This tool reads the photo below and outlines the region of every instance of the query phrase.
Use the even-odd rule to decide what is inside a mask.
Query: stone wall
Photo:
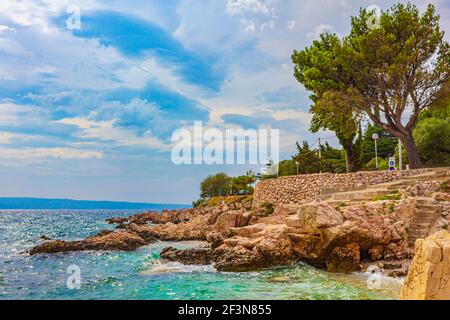
[[[264,180],[257,184],[253,199],[253,206],[256,207],[265,202],[269,202],[275,205],[286,204],[303,204],[314,200],[318,195],[328,193],[353,189],[360,188],[370,185],[393,181],[403,177],[423,173],[426,169],[421,170],[395,171],[371,171],[341,174],[324,173],[281,177],[277,179]]]

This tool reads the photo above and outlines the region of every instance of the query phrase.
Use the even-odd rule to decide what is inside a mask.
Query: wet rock
[[[137,235],[143,239],[148,243],[151,243],[157,241],[156,236],[152,228],[148,226],[144,225],[139,225],[134,223],[130,223],[129,225],[124,228],[129,232]]]
[[[327,271],[335,273],[350,273],[361,270],[360,263],[360,249],[359,245],[355,244],[349,244],[344,247],[340,247],[334,248],[329,257],[327,258],[326,263]]]
[[[30,255],[49,253],[61,253],[75,251],[100,250],[106,250],[129,251],[134,250],[148,243],[143,239],[135,234],[127,232],[102,232],[99,234],[80,241],[64,241],[60,240],[50,241],[34,247],[30,252]]]
[[[405,270],[392,270],[394,271],[390,271],[388,274],[389,277],[397,278],[404,277],[407,275],[407,271]]]
[[[128,217],[120,218],[122,217],[115,217],[107,219],[105,221],[110,224],[123,224],[129,221],[130,218]]]
[[[167,247],[162,250],[160,254],[161,259],[169,261],[176,261],[188,265],[206,265],[212,263],[213,259],[213,252],[209,249],[191,249],[181,250],[171,247]]]

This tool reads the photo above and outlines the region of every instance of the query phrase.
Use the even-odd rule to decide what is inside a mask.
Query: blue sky
[[[0,186],[0,196],[25,196],[98,200],[118,200],[169,203],[189,203],[198,196],[200,181],[209,174],[222,171],[234,174],[243,174],[249,166],[175,166],[170,159],[170,136],[173,131],[196,121],[202,121],[207,126],[221,129],[270,127],[281,130],[281,155],[286,158],[295,150],[295,141],[307,140],[312,143],[319,137],[308,131],[310,119],[308,93],[294,80],[290,56],[293,50],[304,48],[322,32],[348,33],[350,16],[371,5],[387,8],[394,1],[336,0],[133,0],[122,1],[80,0],[2,0],[0,4],[0,174],[3,182]],[[450,31],[450,3],[446,0],[430,1],[437,6],[443,30]],[[68,8],[74,5],[81,9],[81,30],[67,29]],[[413,1],[423,9],[429,1]],[[331,136],[326,131],[320,136]]]

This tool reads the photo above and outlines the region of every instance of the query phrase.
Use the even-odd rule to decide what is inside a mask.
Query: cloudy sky
[[[272,127],[281,130],[281,155],[286,158],[295,150],[295,141],[307,140],[312,143],[320,136],[330,136],[326,131],[317,135],[309,133],[308,94],[294,79],[290,56],[294,49],[302,49],[322,32],[333,32],[343,35],[349,31],[349,17],[371,5],[388,8],[395,1],[353,0],[191,0],[0,0],[0,196],[24,196],[105,200],[119,200],[167,203],[189,203],[197,197],[200,180],[209,174],[219,171],[240,175],[247,170],[247,166],[175,166],[170,159],[170,139],[172,131],[198,120],[215,129]],[[435,0],[444,30],[450,31],[450,1]],[[423,9],[429,1],[412,1]],[[76,13],[79,9],[81,29],[77,29]]]

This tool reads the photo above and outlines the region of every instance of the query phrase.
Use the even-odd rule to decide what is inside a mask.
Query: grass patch
[[[450,192],[450,180],[447,180],[443,182],[440,185],[440,186],[439,190],[443,192]]]
[[[228,205],[234,204],[237,203],[251,203],[253,199],[254,198],[250,195],[251,196],[247,195],[245,196],[230,196],[214,197],[207,200],[200,204],[199,207],[204,207],[206,208],[211,207],[215,207],[223,204]]]
[[[401,200],[402,194],[401,196],[400,192],[397,190],[392,193],[388,194],[379,195],[372,198],[371,201],[377,201],[394,200]]]
[[[273,214],[274,210],[274,205],[272,203],[268,202],[263,202],[260,206],[260,207],[265,209],[265,216],[269,216]]]

